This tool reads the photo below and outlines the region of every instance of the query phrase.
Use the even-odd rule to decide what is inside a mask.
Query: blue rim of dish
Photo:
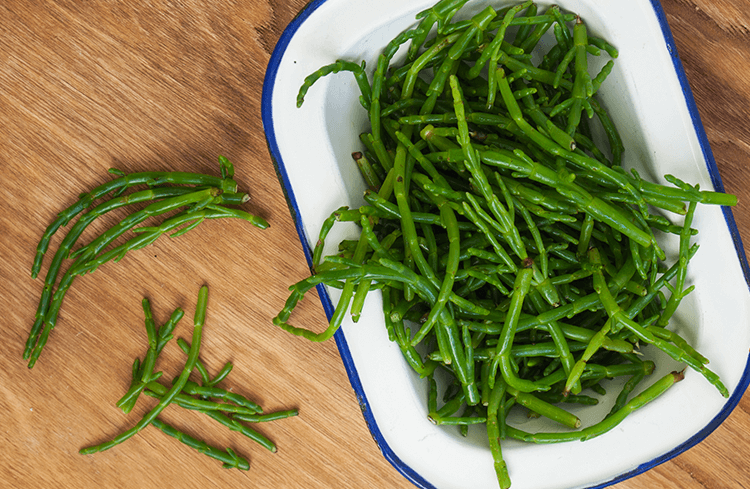
[[[280,63],[291,40],[299,28],[326,0],[311,0],[282,32],[269,61],[263,85],[261,106],[262,122],[270,154],[296,228],[308,265],[312,266],[312,253],[307,235],[302,224],[295,196],[278,147],[274,130],[272,98],[274,85]],[[419,488],[436,489],[433,485],[407,465],[395,454],[384,438],[372,413],[368,407],[368,402],[343,332],[339,329],[334,336],[341,358],[369,429],[383,456],[406,478]],[[725,190],[691,90],[674,42],[663,8],[658,0],[650,0],[681,87],[712,183],[717,191]],[[739,384],[720,411],[705,427],[679,446],[645,463],[606,482],[591,486],[587,489],[599,489],[613,485],[640,474],[671,459],[700,442],[716,429],[729,415],[737,405],[750,384],[750,354]],[[746,282],[750,289],[750,269],[743,245],[732,211],[728,206],[722,209]],[[331,317],[335,309],[327,292],[321,284],[317,288],[327,318]]]

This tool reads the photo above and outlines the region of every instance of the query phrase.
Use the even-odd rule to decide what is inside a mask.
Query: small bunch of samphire
[[[61,242],[48,268],[38,307],[23,354],[30,369],[36,363],[56,323],[65,294],[77,276],[93,272],[104,263],[121,260],[127,252],[144,248],[165,234],[171,237],[179,236],[193,229],[206,219],[237,218],[244,220],[261,229],[270,225],[262,218],[235,207],[250,200],[248,193],[238,193],[232,164],[227,158],[219,156],[221,176],[182,172],[145,172],[128,174],[116,169],[109,170],[118,177],[78,196],[77,201],[59,214],[45,231],[38,245],[31,273],[34,279],[39,273],[52,236],[59,230],[80,215],[75,224],[70,228]],[[143,203],[149,204],[132,213],[85,245],[73,250],[85,229],[98,218],[114,210],[126,207],[135,207]],[[166,214],[170,215],[156,226],[137,226],[145,221]],[[137,234],[121,244],[109,247],[129,230]],[[57,281],[65,259],[74,259],[72,263]],[[148,189],[125,193],[138,185]],[[105,200],[92,207],[99,198]]]
[[[196,307],[191,343],[180,338],[176,341],[188,358],[181,372],[169,387],[157,382],[163,372],[154,370],[159,355],[168,342],[173,338],[173,331],[185,312],[178,307],[163,326],[157,328],[153,318],[150,302],[146,297],[142,300],[148,343],[148,348],[142,362],[138,357],[133,363],[131,387],[116,405],[129,414],[142,392],[160,401],[133,427],[118,435],[112,440],[79,450],[81,454],[90,454],[106,450],[128,439],[150,424],[199,452],[222,462],[224,468],[250,469],[248,460],[240,456],[230,447],[223,451],[180,431],[157,417],[170,404],[203,413],[233,431],[238,432],[273,452],[277,451],[276,445],[269,439],[246,424],[272,421],[298,415],[298,409],[264,413],[260,405],[241,395],[216,386],[232,371],[233,365],[229,361],[213,379],[199,357],[208,301],[208,288],[204,286],[200,289]],[[188,380],[194,370],[201,375],[201,384]]]

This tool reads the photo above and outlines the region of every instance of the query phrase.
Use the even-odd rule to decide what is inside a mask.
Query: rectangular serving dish
[[[692,225],[701,231],[695,240],[702,247],[691,263],[688,280],[697,289],[685,299],[671,326],[711,360],[710,368],[719,374],[732,395],[726,400],[701,376],[688,370],[686,378],[660,398],[627,418],[617,429],[587,442],[552,445],[533,445],[507,440],[502,444],[514,489],[605,487],[656,466],[701,441],[723,421],[739,401],[749,382],[750,302],[747,259],[730,209],[700,205]],[[269,62],[263,93],[263,121],[269,147],[308,261],[323,222],[337,207],[362,205],[365,185],[350,154],[361,149],[358,135],[368,128],[367,114],[358,102],[359,89],[349,72],[329,76],[314,84],[301,108],[296,107],[296,93],[307,75],[339,59],[368,63],[370,75],[383,46],[400,32],[415,24],[415,14],[433,5],[434,1],[319,0],[311,2],[285,30]],[[620,50],[615,68],[599,92],[601,103],[609,109],[625,145],[624,167],[637,169],[644,178],[662,184],[667,173],[705,189],[723,190],[721,181],[662,9],[656,0],[614,1],[584,0],[556,2],[564,9],[579,14],[593,34],[609,41]],[[384,456],[407,478],[422,488],[495,488],[497,483],[483,427],[472,428],[465,439],[455,429],[435,426],[426,417],[427,386],[406,364],[397,345],[387,339],[378,292],[370,294],[358,324],[347,320],[334,338],[370,429]],[[356,237],[356,226],[340,224],[329,235],[327,252],[334,252],[340,239]],[[579,413],[585,426],[603,417],[612,405],[605,402]],[[658,363],[652,381],[681,366],[646,348]],[[338,297],[337,290],[318,288],[324,308],[330,318]],[[514,418],[511,423],[528,431],[552,429],[542,421]],[[487,4],[471,1],[465,8],[466,16]],[[665,249],[675,251],[675,242],[665,241]],[[492,2],[496,8],[508,2]],[[538,2],[541,10],[550,3]]]

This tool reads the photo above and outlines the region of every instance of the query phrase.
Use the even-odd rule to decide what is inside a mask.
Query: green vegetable
[[[223,174],[222,178],[201,174],[178,172],[147,172],[128,174],[116,169],[110,169],[109,172],[120,177],[99,186],[87,193],[82,194],[77,202],[58,214],[57,219],[50,224],[40,240],[32,269],[32,278],[36,278],[41,268],[43,258],[49,246],[50,239],[60,228],[65,226],[79,214],[87,209],[95,201],[111,193],[115,197],[119,197],[128,188],[139,185],[145,185],[149,187],[160,187],[168,184],[173,185],[184,185],[214,187],[219,188],[224,192],[236,192],[236,183],[232,180],[234,168],[226,166],[227,161],[224,157],[220,162]]]
[[[126,196],[114,198],[97,206],[83,215],[70,230],[66,235],[55,254],[45,277],[45,282],[36,315],[36,320],[24,352],[24,358],[27,359],[34,347],[34,341],[43,324],[62,263],[68,256],[72,247],[88,225],[98,217],[109,211],[128,205],[151,200],[161,200],[186,194],[194,190],[188,187],[165,187],[147,191],[136,192]],[[32,277],[36,277],[49,239],[48,237],[43,237],[39,248],[43,252],[37,254],[37,259],[32,270]]]
[[[198,358],[206,312],[208,288],[204,285],[200,290],[194,320],[194,325],[192,337],[192,344],[185,366],[171,387],[161,399],[159,403],[153,408],[132,428],[122,433],[109,442],[81,449],[80,454],[90,454],[106,450],[128,439],[137,433],[153,421],[183,388],[194,368]]]
[[[177,325],[184,315],[184,311],[180,308],[175,309],[167,322],[156,331],[151,311],[150,301],[145,297],[142,302],[144,312],[149,348],[142,364],[137,358],[134,363],[132,381],[128,392],[116,403],[126,414],[130,412],[147,383],[156,379],[153,370],[156,360],[165,346],[173,337],[172,333]]]
[[[202,332],[206,314],[208,289],[204,285],[200,290],[194,318],[194,326],[191,344],[180,338],[178,344],[188,357],[181,373],[168,387],[156,381],[162,376],[162,372],[154,372],[154,367],[161,352],[172,337],[175,327],[184,314],[181,308],[176,309],[170,317],[169,321],[158,329],[154,323],[149,299],[144,298],[142,302],[148,345],[143,363],[137,358],[133,364],[132,381],[128,391],[116,404],[126,413],[131,411],[141,393],[160,401],[134,427],[120,434],[111,441],[79,450],[81,454],[90,454],[108,449],[128,439],[150,424],[196,450],[222,462],[225,468],[249,469],[249,461],[237,455],[231,448],[222,450],[209,446],[206,442],[187,435],[156,417],[170,404],[186,409],[200,412],[232,430],[239,432],[272,452],[276,452],[276,446],[270,439],[243,423],[269,422],[298,415],[298,409],[292,409],[263,414],[261,406],[239,394],[217,387],[218,383],[225,379],[233,366],[229,362],[212,380],[199,357]],[[201,373],[203,385],[187,380],[194,369]]]
[[[209,446],[204,442],[188,435],[165,423],[157,418],[152,420],[151,424],[159,429],[166,434],[177,439],[186,445],[197,450],[205,455],[223,462],[222,466],[225,468],[237,468],[243,470],[249,470],[249,462],[245,459],[240,457],[229,447],[225,451]]]
[[[507,428],[508,436],[520,440],[535,443],[556,443],[568,441],[584,441],[601,435],[614,428],[629,414],[661,395],[675,383],[683,379],[683,374],[679,372],[671,372],[634,397],[619,409],[608,416],[601,421],[582,430],[573,432],[545,433],[538,433],[530,434],[509,426]]]
[[[242,204],[250,198],[247,194],[237,194],[237,183],[233,179],[234,166],[224,157],[218,157],[222,177],[180,172],[149,172],[127,175],[117,170],[110,170],[119,177],[81,196],[77,202],[58,215],[57,219],[48,227],[39,244],[32,269],[32,277],[37,277],[51,238],[58,230],[80,214],[80,218],[64,237],[49,267],[33,324],[23,354],[30,369],[36,363],[57,321],[57,317],[65,294],[76,276],[91,272],[108,261],[119,261],[127,252],[145,247],[166,233],[176,237],[198,226],[204,219],[237,218],[247,221],[262,230],[269,226],[265,220],[241,210],[225,206]],[[87,244],[74,251],[72,249],[85,229],[96,219],[114,210],[143,202],[152,202],[144,208],[132,213]],[[155,226],[136,228],[141,222],[179,210],[183,211]],[[140,234],[109,250],[105,249],[130,230]],[[58,282],[58,276],[65,258],[75,258]],[[152,188],[123,195],[126,190],[136,185],[145,185]],[[94,201],[111,193],[113,197],[87,211]]]
[[[691,227],[697,204],[736,205],[736,196],[702,190],[667,174],[668,185],[653,184],[621,166],[624,146],[610,115],[598,99],[619,53],[612,45],[590,34],[583,19],[554,5],[542,12],[530,0],[501,9],[486,7],[467,20],[452,20],[465,1],[442,0],[418,16],[419,24],[396,37],[385,48],[367,86],[364,65],[340,60],[308,76],[300,92],[298,106],[316,79],[348,66],[355,74],[372,127],[360,139],[366,204],[357,209],[339,208],[324,222],[313,252],[312,276],[291,286],[288,300],[273,322],[288,332],[319,342],[334,336],[348,310],[355,322],[367,292],[382,289],[384,319],[389,338],[397,343],[408,364],[430,383],[427,414],[435,424],[460,426],[463,434],[471,424],[486,423],[499,487],[510,487],[510,477],[499,444],[506,436],[537,443],[587,439],[608,432],[631,412],[657,397],[684,376],[673,372],[633,395],[655,366],[639,357],[640,349],[650,345],[703,375],[725,397],[729,391],[707,366],[708,360],[667,327],[682,299],[694,289],[685,282],[688,264],[698,247],[690,241],[697,231]],[[293,311],[306,292],[320,283],[343,291],[325,332],[317,333],[288,323]],[[595,425],[585,426],[560,403],[597,404],[607,379],[627,377],[611,412]],[[560,433],[526,434],[508,424],[507,413],[512,407],[550,418],[568,428]],[[358,240],[342,243],[336,256],[322,257],[326,239],[335,222],[358,222],[362,231]],[[670,264],[656,237],[661,232],[679,237],[679,258]],[[439,406],[435,370],[448,373],[445,402]],[[598,73],[589,73],[591,56],[610,56]],[[396,49],[410,41],[404,62],[391,65]],[[682,217],[682,223],[670,221],[656,208]],[[541,41],[545,35],[556,43],[546,47]]]

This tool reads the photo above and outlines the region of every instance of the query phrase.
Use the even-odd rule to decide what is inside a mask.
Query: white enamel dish
[[[685,299],[671,326],[712,361],[708,366],[721,376],[731,395],[725,399],[703,377],[691,371],[666,394],[630,416],[615,429],[590,441],[538,446],[506,440],[502,444],[514,489],[602,488],[650,469],[700,442],[724,420],[739,401],[750,381],[750,284],[747,259],[730,209],[700,205],[693,226],[701,230],[695,241],[702,247],[691,263],[688,279],[697,289]],[[414,23],[415,14],[433,5],[434,0],[313,0],[284,31],[271,58],[264,85],[262,114],[267,140],[308,261],[323,220],[341,205],[360,206],[365,186],[350,155],[361,148],[358,135],[368,128],[367,114],[358,103],[359,91],[350,73],[327,76],[311,88],[301,109],[296,107],[296,94],[305,77],[320,67],[341,58],[356,62],[365,60],[370,68],[387,42]],[[613,71],[598,94],[621,133],[625,147],[624,166],[637,168],[644,178],[664,184],[663,174],[673,174],[704,189],[722,190],[722,184],[661,7],[656,0],[573,0],[557,2],[562,8],[580,15],[592,33],[616,45],[620,54]],[[359,323],[345,323],[334,337],[370,430],[386,459],[419,488],[497,488],[492,461],[483,428],[471,429],[468,438],[461,437],[454,428],[435,427],[426,417],[426,386],[409,368],[396,345],[387,339],[380,309],[380,295],[371,293]],[[612,406],[606,402],[579,412],[584,425],[597,422]],[[651,350],[644,350],[658,362],[651,382],[680,366]],[[341,238],[356,236],[357,229],[339,224],[327,239],[332,252]],[[550,430],[543,421],[518,417],[510,422],[525,431]],[[337,291],[319,288],[324,308],[330,317],[337,299]],[[473,0],[465,8],[469,13],[481,7]],[[674,250],[675,242],[664,242],[666,250]]]

